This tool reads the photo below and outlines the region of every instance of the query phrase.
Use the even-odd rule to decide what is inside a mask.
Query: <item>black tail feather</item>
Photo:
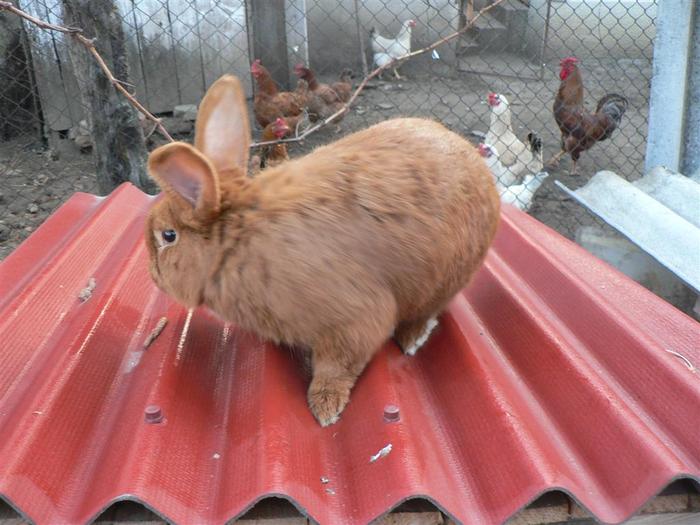
[[[623,96],[615,93],[611,93],[606,95],[599,100],[596,108],[596,112],[602,112],[614,120],[618,126],[629,104],[627,99]]]
[[[542,139],[536,133],[532,131],[528,133],[527,138],[530,148],[533,153],[539,153],[542,149]]]
[[[620,124],[623,116],[627,109],[629,102],[624,96],[614,93],[606,95],[599,100],[596,109],[596,113],[605,115],[609,120],[603,136],[597,140],[601,141],[608,139]]]

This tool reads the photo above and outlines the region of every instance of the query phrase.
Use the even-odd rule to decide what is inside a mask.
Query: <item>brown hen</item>
[[[351,99],[352,91],[352,78],[353,74],[352,70],[346,68],[342,71],[338,81],[331,84],[331,88],[337,93],[339,97],[342,102],[346,102]]]
[[[306,102],[306,87],[305,83],[299,83],[295,92],[280,92],[267,69],[261,63],[257,58],[251,66],[251,72],[257,84],[257,88],[253,103],[254,114],[257,122],[263,128],[274,122],[279,117],[293,117],[299,115],[303,112]]]
[[[306,105],[309,115],[309,119],[313,122],[320,120],[324,120],[343,108],[344,103],[340,96],[332,87],[327,84],[318,82],[313,71],[302,64],[295,65],[295,72],[301,79],[306,81],[309,91]],[[334,119],[335,123],[339,123],[347,112],[347,110]]]

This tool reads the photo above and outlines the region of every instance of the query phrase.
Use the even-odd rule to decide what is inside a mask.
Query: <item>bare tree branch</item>
[[[81,29],[66,27],[49,23],[39,19],[14,6],[13,4],[7,1],[0,1],[0,11],[4,10],[12,13],[22,18],[43,29],[60,32],[68,35],[80,42],[96,60],[100,68],[104,73],[112,85],[128,99],[131,104],[149,120],[155,123],[156,127],[162,135],[170,141],[175,141],[164,127],[159,119],[149,112],[123,85],[130,85],[117,79],[116,79],[107,65],[95,47],[92,39],[85,37]]]
[[[428,46],[411,52],[381,67],[375,69],[365,76],[348,101],[336,112],[293,138],[250,143],[251,148],[281,143],[292,143],[301,141],[313,133],[324,127],[348,111],[352,104],[365,88],[369,81],[388,69],[393,68],[412,58],[429,52],[443,44],[455,39],[474,26],[478,19],[505,0],[497,0],[491,4],[481,9],[476,15],[472,17],[473,7],[472,2],[467,2],[467,23],[456,31],[447,36],[440,39]],[[122,93],[136,109],[142,113],[149,120],[153,122],[160,133],[170,141],[174,140],[163,126],[160,119],[151,114],[134,96],[127,91],[122,82],[115,78],[96,49],[92,40],[84,36],[81,29],[65,27],[45,22],[30,15],[6,1],[0,1],[0,10],[5,10],[13,13],[42,28],[67,34],[79,41],[94,57],[102,70],[116,89]]]
[[[448,42],[458,37],[474,26],[480,17],[504,1],[505,0],[496,0],[494,3],[481,9],[477,14],[467,21],[465,26],[447,36],[440,39],[428,46],[409,53],[381,67],[375,69],[366,76],[354,91],[350,99],[336,112],[322,121],[307,129],[302,134],[292,138],[270,141],[252,143],[250,147],[257,147],[280,143],[292,143],[301,141],[313,133],[332,122],[342,114],[348,111],[350,107],[371,79],[388,69],[397,67],[404,62],[412,58],[429,52],[443,44]],[[472,4],[468,1],[467,8]]]

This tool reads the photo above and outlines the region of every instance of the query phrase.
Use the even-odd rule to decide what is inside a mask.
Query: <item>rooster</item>
[[[513,177],[520,178],[528,173],[536,173],[542,170],[543,166],[541,156],[537,154],[541,149],[541,140],[532,133],[528,135],[528,145],[522,142],[513,132],[511,122],[511,113],[509,103],[504,95],[495,93],[489,93],[487,99],[488,104],[491,108],[491,115],[490,126],[484,141],[493,146],[500,152],[499,160],[507,170],[511,173]],[[539,141],[539,148],[533,142],[532,137]]]
[[[308,94],[306,104],[310,120],[313,122],[326,119],[344,107],[344,103],[340,96],[332,87],[327,84],[318,82],[313,71],[302,64],[297,64],[294,69],[295,73],[308,85]],[[337,124],[344,116],[347,112],[347,110],[333,120]]]
[[[256,59],[251,66],[251,72],[257,84],[257,88],[253,103],[254,114],[257,122],[263,128],[274,122],[278,117],[293,117],[301,114],[305,108],[307,94],[306,83],[300,82],[294,92],[280,92],[267,69],[261,63],[260,59]]]
[[[598,101],[595,112],[591,113],[586,110],[583,101],[584,90],[581,74],[578,67],[578,59],[574,57],[568,57],[561,60],[560,65],[560,87],[554,102],[553,110],[555,119],[561,132],[561,151],[550,161],[550,165],[555,165],[564,154],[569,153],[572,160],[571,174],[576,174],[576,164],[582,152],[588,150],[597,142],[608,139],[619,125],[628,105],[627,99],[621,95],[613,93],[605,95]]]
[[[375,27],[370,30],[371,47],[373,52],[374,64],[379,67],[383,67],[411,52],[411,38],[412,28],[416,26],[416,21],[411,19],[404,22],[399,32],[396,37],[392,39],[384,37],[376,32]],[[397,79],[401,79],[396,66],[393,70],[394,75]]]

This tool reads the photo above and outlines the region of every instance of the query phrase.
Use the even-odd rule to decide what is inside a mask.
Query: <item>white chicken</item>
[[[549,175],[546,171],[541,171],[535,174],[529,174],[525,176],[522,183],[518,184],[515,183],[516,179],[509,170],[504,167],[499,160],[498,152],[496,148],[489,144],[481,143],[478,148],[479,153],[485,160],[494,177],[499,194],[502,202],[511,204],[524,211],[528,211],[530,207],[535,193],[544,181]]]
[[[489,93],[487,101],[491,109],[491,119],[490,126],[485,138],[484,142],[495,147],[500,154],[499,160],[519,181],[524,175],[539,173],[543,168],[542,156],[537,154],[536,146],[528,134],[529,146],[519,140],[512,130],[509,103],[505,96],[497,93]],[[538,138],[539,145],[541,151],[541,142]]]
[[[545,170],[534,175],[530,174],[525,176],[521,184],[508,186],[501,194],[501,201],[515,206],[524,211],[528,211],[530,209],[535,193],[549,175]]]
[[[499,154],[497,149],[493,145],[485,143],[481,143],[478,147],[479,154],[483,157],[494,178],[499,195],[505,190],[507,186],[516,183],[517,179],[503,166],[499,159]]]
[[[415,20],[410,19],[405,21],[396,37],[391,39],[381,36],[373,27],[370,31],[370,37],[373,54],[374,64],[380,68],[411,52],[411,38],[412,28],[416,26]],[[402,79],[395,66],[393,73],[397,79]]]

